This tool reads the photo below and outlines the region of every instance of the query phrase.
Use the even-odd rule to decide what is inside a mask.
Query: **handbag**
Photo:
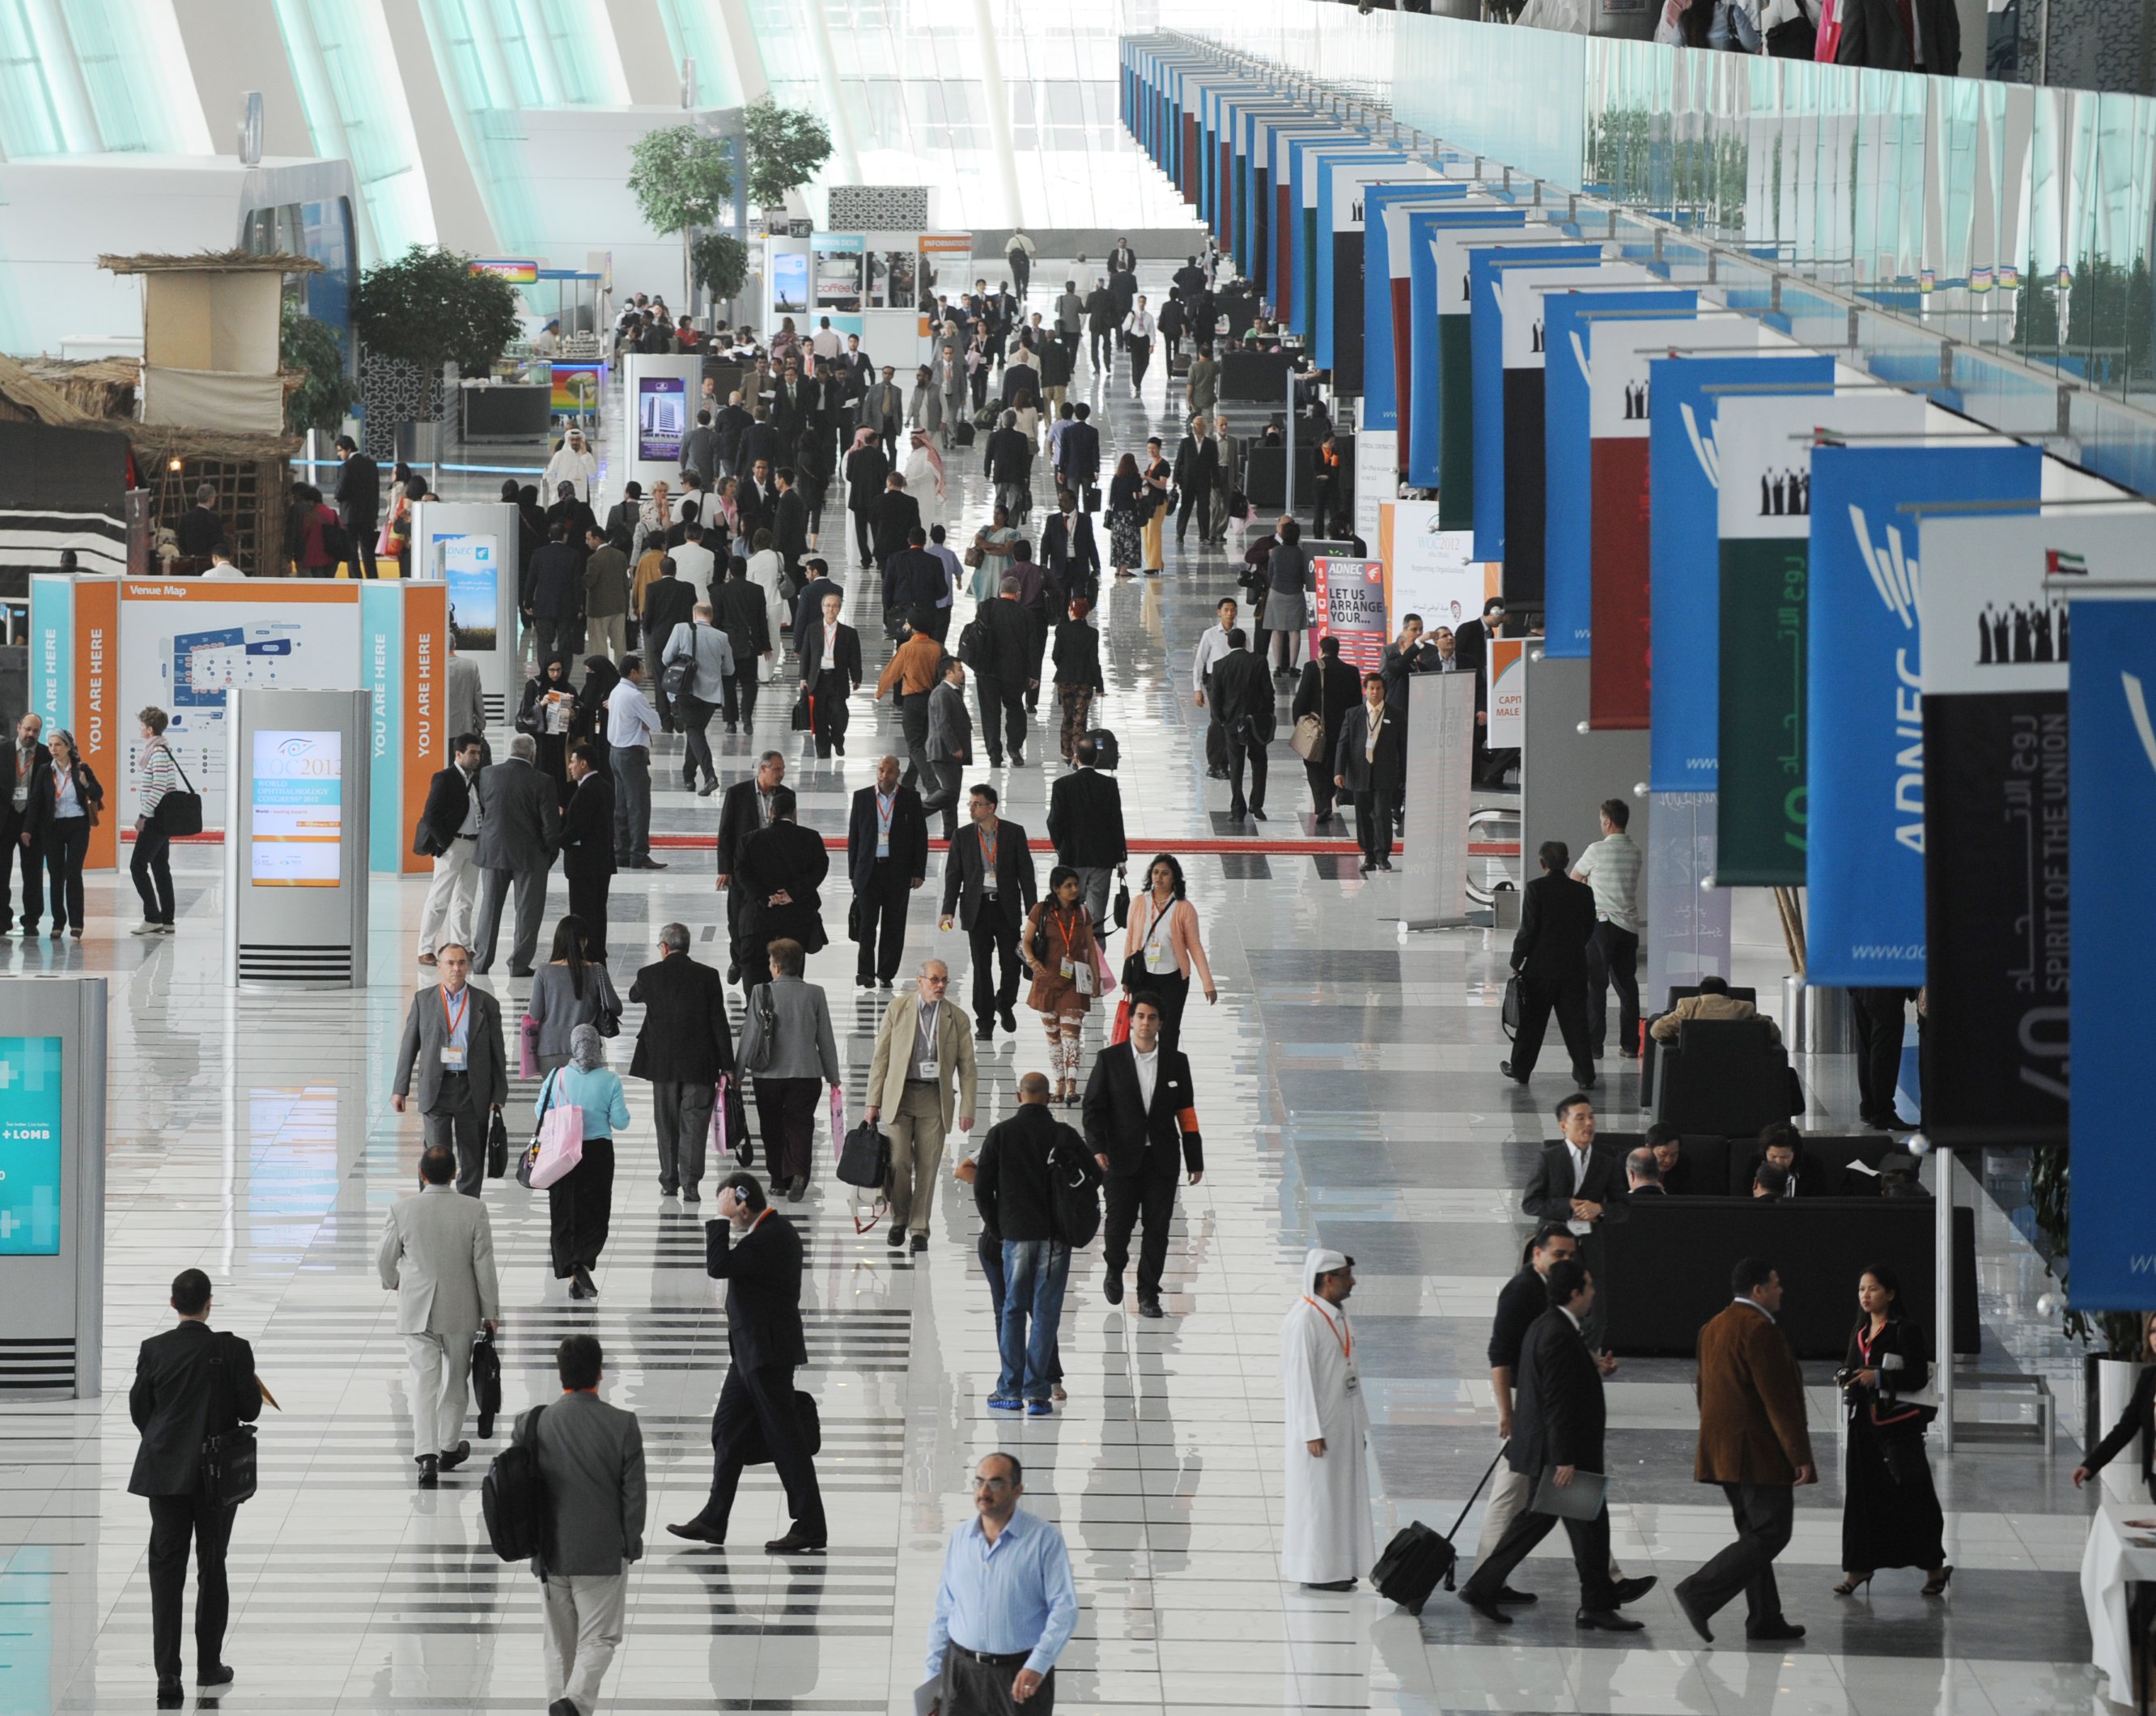
[[[579,1105],[566,1104],[543,1107],[532,1138],[520,1162],[516,1179],[530,1189],[543,1189],[559,1181],[582,1163],[583,1111]],[[542,1093],[542,1102],[550,1103],[558,1072],[550,1074]]]
[[[711,1138],[716,1152],[732,1154],[738,1166],[747,1168],[754,1163],[754,1145],[748,1131],[746,1106],[738,1082],[731,1074],[721,1073],[715,1087]]]
[[[253,1424],[239,1423],[231,1429],[206,1438],[201,1450],[201,1492],[213,1504],[229,1507],[245,1502],[256,1493],[259,1480],[257,1431]],[[224,1340],[221,1338],[210,1361],[228,1393],[233,1386],[224,1368]]]
[[[752,1074],[763,1071],[771,1065],[775,1043],[775,1015],[769,996],[768,983],[757,984],[750,991],[749,1005],[753,1011],[757,1029],[753,1050],[748,1046],[748,1032],[744,1029],[744,1040],[739,1059],[742,1070]]]
[[[962,557],[962,563],[969,569],[978,569],[983,565],[985,559],[984,549],[978,539],[967,547]]]
[[[169,838],[201,835],[203,826],[202,802],[175,755],[167,749],[185,789],[168,790],[160,799],[152,819],[152,827]]]
[[[793,708],[790,719],[792,730],[795,732],[810,732],[814,726],[814,697],[805,686],[798,695]]]
[[[526,1078],[539,1076],[541,1071],[538,1064],[536,1046],[539,1030],[538,1022],[527,1013],[520,1020],[520,1076]]]
[[[1127,991],[1118,1003],[1108,1040],[1111,1046],[1124,1042],[1128,1040],[1131,1011],[1131,1003]]]
[[[1097,972],[1096,991],[1098,995],[1104,997],[1114,992],[1118,986],[1117,979],[1105,953],[1096,940],[1093,948],[1093,961]]]
[[[501,1410],[501,1360],[491,1334],[482,1331],[472,1345],[469,1367],[470,1397],[478,1415],[477,1436],[483,1440],[492,1436],[495,1419]]]
[[[1322,717],[1312,712],[1297,718],[1289,741],[1290,748],[1306,763],[1316,761],[1324,748],[1324,725]]]
[[[865,1189],[880,1190],[887,1184],[891,1172],[891,1145],[889,1137],[874,1121],[865,1119],[845,1133],[836,1169],[836,1177],[844,1183]]]
[[[1112,903],[1111,916],[1113,924],[1119,928],[1126,927],[1129,920],[1131,900],[1130,892],[1127,885],[1119,882]]]
[[[507,1172],[508,1141],[505,1120],[500,1110],[495,1110],[490,1114],[486,1152],[486,1174],[489,1178],[498,1179],[504,1177]]]

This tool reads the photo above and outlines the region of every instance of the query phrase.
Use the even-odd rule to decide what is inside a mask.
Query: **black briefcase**
[[[482,1332],[474,1343],[470,1359],[470,1395],[477,1413],[477,1436],[483,1440],[493,1435],[495,1420],[501,1411],[502,1396],[500,1357],[491,1335]]]
[[[509,1150],[506,1124],[502,1113],[498,1110],[492,1112],[489,1126],[485,1169],[487,1177],[495,1179],[504,1178],[507,1171]]]
[[[793,1395],[797,1415],[802,1430],[805,1451],[812,1457],[821,1452],[821,1429],[819,1411],[814,1397],[798,1390]],[[752,1419],[744,1435],[739,1451],[744,1466],[769,1464],[772,1458],[760,1421]]]
[[[888,1183],[891,1173],[891,1148],[888,1135],[873,1121],[864,1120],[846,1133],[836,1169],[836,1177],[844,1184],[880,1192]]]
[[[1520,979],[1515,973],[1508,978],[1502,998],[1501,1010],[1501,1025],[1507,1039],[1516,1039],[1522,1019],[1522,1003]]]

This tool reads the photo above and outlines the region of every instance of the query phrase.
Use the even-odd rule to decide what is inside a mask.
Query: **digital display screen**
[[[687,402],[685,378],[642,376],[639,378],[638,420],[639,455],[642,460],[677,462],[686,429]]]
[[[776,314],[802,314],[808,309],[808,258],[804,252],[783,251],[771,256],[773,310]]]
[[[341,884],[342,823],[341,733],[333,731],[259,730],[253,735],[250,880],[257,886],[336,886]]]
[[[433,537],[435,573],[447,583],[452,644],[461,653],[490,652],[496,649],[499,603],[497,577],[499,554],[497,538],[490,534],[443,532]]]
[[[59,1036],[0,1037],[0,1256],[55,1256],[59,1251],[61,1205],[62,1040]]]

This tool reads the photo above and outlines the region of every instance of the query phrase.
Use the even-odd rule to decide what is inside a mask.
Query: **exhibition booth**
[[[925,293],[941,291],[954,295],[970,288],[971,279],[963,277],[972,253],[972,234],[865,229],[858,232],[772,234],[765,239],[763,326],[767,340],[788,316],[804,341],[828,318],[836,334],[860,336],[862,348],[879,367],[889,363],[904,376],[932,356],[931,328],[920,307]]]

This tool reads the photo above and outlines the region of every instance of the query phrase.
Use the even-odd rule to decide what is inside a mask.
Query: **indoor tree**
[[[781,107],[765,96],[744,110],[750,168],[750,196],[756,206],[770,207],[782,204],[787,193],[809,181],[831,156],[833,145],[828,127],[812,112],[804,109]]]
[[[329,325],[305,313],[295,299],[285,299],[280,327],[280,367],[303,376],[302,383],[286,396],[285,411],[287,429],[296,434],[315,430],[327,433],[336,431],[357,393],[346,371],[337,334]]]
[[[362,274],[355,301],[355,321],[363,347],[371,353],[437,372],[444,362],[454,361],[466,373],[484,374],[521,332],[515,288],[497,275],[472,270],[470,257],[447,249],[414,244],[402,257],[367,270]]]

